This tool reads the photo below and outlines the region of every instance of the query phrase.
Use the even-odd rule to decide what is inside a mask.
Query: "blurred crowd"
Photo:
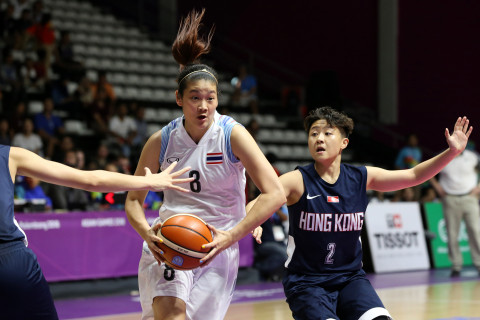
[[[0,0],[0,43],[1,47],[0,82],[0,143],[25,148],[43,157],[82,169],[102,169],[127,173],[133,173],[140,150],[147,138],[147,126],[144,116],[145,108],[134,102],[117,101],[114,88],[107,80],[107,72],[97,69],[97,81],[92,83],[86,75],[86,70],[81,62],[76,59],[69,31],[57,30],[52,22],[52,15],[45,10],[44,3],[40,0]],[[38,199],[36,209],[71,210],[79,209],[83,210],[109,208],[112,204],[105,200],[105,196],[67,188],[52,186],[28,178],[18,177],[16,182],[15,195],[19,210],[27,210],[33,199]],[[77,134],[68,134],[63,119],[78,119],[92,132],[95,139],[90,139],[87,144],[81,142]],[[156,194],[149,197],[151,206],[158,206],[162,195]]]

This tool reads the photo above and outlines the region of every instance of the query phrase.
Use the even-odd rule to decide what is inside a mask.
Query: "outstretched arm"
[[[367,167],[368,176],[367,181],[367,189],[387,192],[402,189],[420,184],[432,178],[444,168],[448,163],[465,149],[469,137],[473,129],[469,124],[469,120],[465,117],[458,117],[451,135],[447,127],[445,130],[445,136],[449,147],[440,154],[432,158],[421,163],[410,169],[402,170],[386,170],[375,167]]]
[[[143,176],[135,176],[101,170],[88,171],[76,169],[57,162],[47,160],[34,153],[22,148],[11,147],[9,164],[12,180],[16,174],[38,178],[43,181],[54,184],[91,191],[108,192],[124,191],[133,190],[146,190],[159,191],[171,188],[187,192],[188,190],[176,185],[182,183],[190,182],[192,179],[175,179],[188,170],[188,167],[172,173],[175,165],[171,166],[166,170],[159,174],[151,174],[150,170],[146,167]]]

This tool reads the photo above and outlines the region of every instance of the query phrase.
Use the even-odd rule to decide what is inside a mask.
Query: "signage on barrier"
[[[426,221],[428,229],[436,236],[430,241],[430,248],[433,259],[433,263],[435,268],[447,267],[451,267],[451,262],[448,255],[448,243],[447,234],[443,212],[442,203],[437,202],[424,203]],[[466,230],[466,226],[462,220],[460,227],[460,231],[458,240],[460,249],[463,257],[463,265],[467,266],[472,264],[468,240],[468,236]]]
[[[372,203],[367,207],[365,219],[367,233],[371,252],[374,271],[378,273],[414,270],[424,270],[430,268],[428,253],[424,233],[419,204],[416,202],[396,202],[394,203]]]

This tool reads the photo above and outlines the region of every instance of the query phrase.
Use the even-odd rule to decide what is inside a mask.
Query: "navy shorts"
[[[14,320],[18,319],[47,320],[57,320],[58,317],[47,281],[46,281],[38,263],[35,254],[20,241],[13,241],[15,242],[0,244],[0,310],[1,318]]]
[[[306,275],[293,273],[287,270],[286,274],[283,279],[283,284],[288,303],[295,320],[323,320],[330,319],[353,320],[370,320],[380,316],[390,316],[368,279],[366,279],[364,270],[359,270],[358,272],[327,275],[323,276],[315,275]]]

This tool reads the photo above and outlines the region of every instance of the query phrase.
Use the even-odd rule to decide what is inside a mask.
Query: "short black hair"
[[[304,127],[307,133],[308,133],[313,123],[321,119],[325,119],[329,125],[339,128],[344,136],[347,137],[353,132],[354,124],[352,119],[342,112],[338,111],[333,108],[328,106],[324,106],[311,111],[307,116],[304,121]]]

